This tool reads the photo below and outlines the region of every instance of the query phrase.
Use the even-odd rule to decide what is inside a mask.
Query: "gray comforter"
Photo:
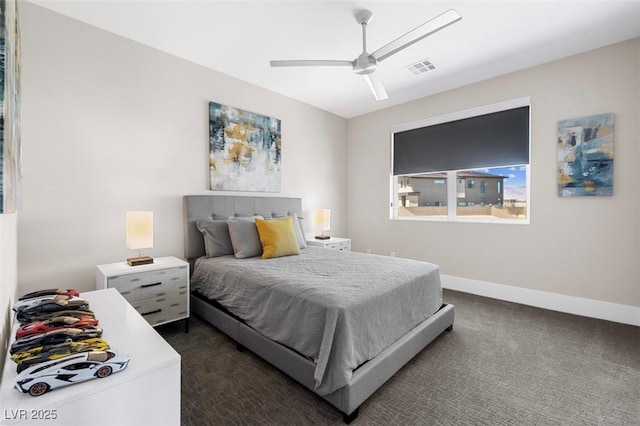
[[[192,288],[204,295],[216,300],[260,333],[313,359],[316,364],[314,376],[317,394],[326,395],[348,384],[354,369],[380,352],[438,310],[442,303],[442,297],[438,265],[418,261],[312,247],[307,247],[300,255],[264,260],[260,258],[239,259],[229,256],[197,259],[191,283]]]

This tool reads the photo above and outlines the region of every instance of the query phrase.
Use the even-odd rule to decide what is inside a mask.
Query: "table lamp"
[[[138,250],[138,257],[127,258],[127,263],[131,266],[137,266],[153,263],[153,258],[148,256],[142,256],[141,250],[144,248],[153,248],[153,212],[147,211],[131,211],[126,213],[126,247],[129,249]]]
[[[315,238],[321,240],[331,239],[329,235],[324,235],[324,231],[330,230],[331,216],[331,209],[315,209],[315,219],[316,229],[320,231],[321,235],[316,235]]]

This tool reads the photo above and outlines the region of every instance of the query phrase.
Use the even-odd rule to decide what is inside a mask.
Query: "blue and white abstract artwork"
[[[19,63],[20,59],[18,18],[17,13],[17,0],[0,0],[0,213],[14,213],[20,206],[21,164],[20,100],[19,81]]]
[[[210,190],[275,192],[279,192],[281,187],[281,119],[274,118],[216,103],[209,102],[209,156]]]
[[[558,125],[558,195],[564,197],[587,196],[611,196],[613,192],[613,164],[614,142],[614,113],[608,113],[560,121]]]

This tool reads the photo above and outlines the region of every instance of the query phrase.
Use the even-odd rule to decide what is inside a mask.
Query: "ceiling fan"
[[[434,33],[460,20],[462,16],[456,11],[451,9],[422,24],[393,41],[387,44],[370,54],[367,52],[366,39],[366,27],[373,17],[373,13],[368,10],[360,10],[355,13],[356,20],[362,27],[363,51],[355,60],[270,60],[271,67],[314,66],[350,66],[355,73],[364,76],[377,101],[389,98],[381,80],[373,73],[377,70],[378,63],[398,52]]]

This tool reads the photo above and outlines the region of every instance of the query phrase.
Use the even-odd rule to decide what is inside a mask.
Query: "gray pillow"
[[[233,253],[236,258],[246,258],[260,256],[263,250],[255,222],[255,217],[262,218],[261,216],[255,216],[251,217],[230,217],[227,221],[230,237],[233,249]]]
[[[296,213],[291,214],[291,215],[294,226],[294,230],[300,248],[302,249],[307,247],[306,240],[306,236],[305,238],[304,232],[301,221],[300,220]]]
[[[225,220],[198,220],[196,223],[197,228],[204,236],[205,249],[206,257],[208,258],[234,254],[234,252],[230,237],[228,225]]]

